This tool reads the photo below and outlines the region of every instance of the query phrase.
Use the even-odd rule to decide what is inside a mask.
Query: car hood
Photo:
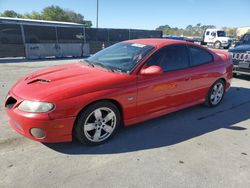
[[[229,48],[229,52],[238,53],[243,53],[247,51],[250,51],[250,44],[243,44],[241,45],[240,45],[234,48],[230,49]]]
[[[104,70],[91,67],[79,62],[80,63],[66,64],[67,65],[56,66],[38,71],[31,74],[20,80],[12,87],[11,92],[15,95],[23,99],[36,100],[46,100],[49,96],[53,96],[57,98],[65,98],[82,95],[82,94],[97,91],[103,89],[108,89],[112,87],[116,87],[118,84],[121,85],[121,82],[126,82],[129,75],[111,72]]]

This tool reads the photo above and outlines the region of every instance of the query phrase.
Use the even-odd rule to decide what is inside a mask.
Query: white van
[[[204,43],[207,43],[208,46],[212,46],[217,49],[224,47],[226,49],[227,49],[231,46],[232,40],[232,39],[226,36],[226,32],[224,30],[218,29],[206,29],[205,33],[204,34]]]

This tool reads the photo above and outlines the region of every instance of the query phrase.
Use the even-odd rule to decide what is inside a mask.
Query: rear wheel
[[[225,83],[221,80],[217,80],[219,81],[216,81],[210,89],[208,94],[206,98],[206,102],[207,106],[211,107],[215,107],[216,106],[220,103],[223,98],[225,90]]]
[[[121,120],[120,113],[117,107],[112,103],[106,101],[102,101],[89,106],[81,113],[80,113],[75,125],[74,132],[76,137],[81,143],[89,145],[94,145],[101,144],[105,142],[113,136],[120,126],[121,124]]]

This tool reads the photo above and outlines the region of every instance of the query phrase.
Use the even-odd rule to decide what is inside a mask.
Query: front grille
[[[7,100],[5,104],[5,107],[10,109],[16,104],[17,100],[14,98],[10,96]]]
[[[245,62],[250,62],[250,52],[248,51],[244,53],[233,53],[233,57],[232,58],[234,62],[244,61]]]

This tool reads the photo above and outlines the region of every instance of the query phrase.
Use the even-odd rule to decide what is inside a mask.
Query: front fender
[[[123,112],[123,118],[125,122],[127,119],[134,118],[136,115],[136,98],[137,92],[136,85],[135,83],[134,87],[130,87],[116,88],[98,91],[93,92],[84,94],[70,98],[62,99],[55,102],[56,107],[57,108],[48,115],[52,118],[50,119],[56,119],[64,117],[75,117],[79,114],[81,110],[90,104],[101,100],[113,100],[120,104],[121,107]]]

